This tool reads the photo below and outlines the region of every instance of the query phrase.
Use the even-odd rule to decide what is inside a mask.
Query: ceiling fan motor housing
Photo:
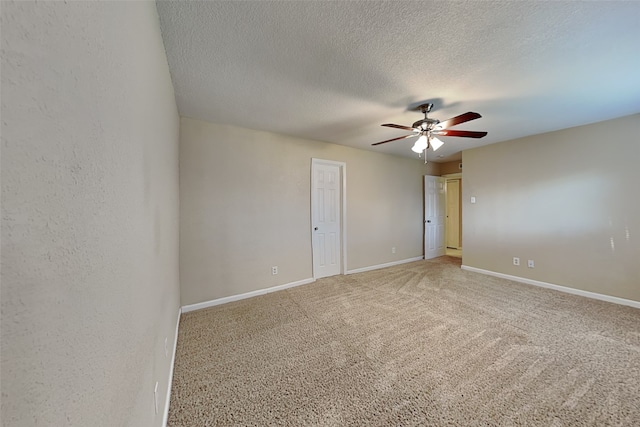
[[[412,127],[418,131],[424,131],[434,129],[432,128],[440,122],[436,119],[429,119],[427,115],[433,108],[433,103],[426,103],[416,107],[425,115],[424,119],[417,121],[413,123]]]
[[[441,122],[437,119],[425,118],[426,119],[419,120],[413,123],[412,127],[415,129],[424,130],[431,130],[436,125]]]

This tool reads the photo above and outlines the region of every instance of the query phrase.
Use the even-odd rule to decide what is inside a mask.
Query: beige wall
[[[443,175],[462,173],[462,171],[459,167],[459,164],[463,162],[460,160],[456,161],[455,161],[443,163],[440,164],[440,174]]]
[[[638,186],[640,182],[640,113],[632,116],[487,146],[463,152],[464,168],[463,211],[463,264],[469,266],[593,292],[640,301],[640,201]],[[513,256],[521,257],[521,266],[512,265]],[[535,260],[535,269],[527,268],[527,259]],[[470,204],[471,195],[477,198],[477,204]]]
[[[312,278],[310,207],[310,178],[311,158],[317,158],[345,162],[347,179],[347,266],[349,270],[423,256],[423,215],[422,174],[437,174],[437,165],[425,165],[418,159],[403,158],[313,141],[182,118],[180,152],[180,267],[182,304],[191,304]],[[271,266],[279,266],[279,275],[271,276]],[[396,254],[390,253],[393,246],[397,248]]]
[[[178,151],[179,121],[154,2],[106,3],[80,2],[2,2],[2,156],[1,387],[2,395],[0,423],[5,426],[161,426],[171,358],[165,356],[164,340],[167,336],[171,355],[179,302],[178,273]],[[159,380],[159,414],[155,414],[152,390]]]

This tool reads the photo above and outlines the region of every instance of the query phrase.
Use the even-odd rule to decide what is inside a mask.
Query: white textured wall
[[[612,296],[640,301],[640,201],[638,186],[640,182],[640,113],[632,116],[491,145],[463,152],[464,167],[463,180],[463,263],[469,266]],[[512,266],[512,257],[521,258],[521,266]],[[535,260],[535,269],[527,268],[527,259]],[[470,196],[476,196],[477,204],[470,204]]]
[[[347,265],[350,270],[423,255],[423,174],[437,174],[437,165],[425,165],[419,160],[386,155],[330,144],[182,118],[180,152],[180,271],[182,304],[191,304],[312,278],[310,207],[311,157],[345,162],[347,179]],[[278,276],[271,275],[271,266],[279,266]],[[396,254],[390,253],[393,246],[397,248]]]
[[[165,336],[172,348],[179,303],[178,274],[178,151],[179,121],[159,27],[157,13],[154,2],[2,2],[2,228],[1,423],[5,426],[161,426],[170,360],[164,353]],[[153,391],[155,381],[159,381],[160,414],[154,414]]]

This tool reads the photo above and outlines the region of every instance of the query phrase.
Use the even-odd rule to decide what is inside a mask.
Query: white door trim
[[[311,158],[311,170],[310,177],[311,181],[310,202],[310,228],[311,238],[312,270],[313,270],[313,197],[315,189],[315,186],[313,173],[315,165],[328,165],[337,166],[340,171],[341,188],[340,209],[340,220],[341,250],[342,254],[340,270],[340,274],[344,275],[347,271],[347,225],[346,220],[347,216],[346,191],[346,162],[340,162],[315,158]],[[313,279],[316,280],[316,272],[313,271]]]

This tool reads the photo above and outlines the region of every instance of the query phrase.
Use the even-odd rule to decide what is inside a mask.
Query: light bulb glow
[[[413,147],[412,146],[412,151],[417,152],[415,153],[420,153],[425,150],[428,146],[427,138],[425,135],[421,135],[415,143]]]
[[[434,151],[435,151],[443,145],[443,142],[434,136],[432,137],[431,138],[430,143]]]

